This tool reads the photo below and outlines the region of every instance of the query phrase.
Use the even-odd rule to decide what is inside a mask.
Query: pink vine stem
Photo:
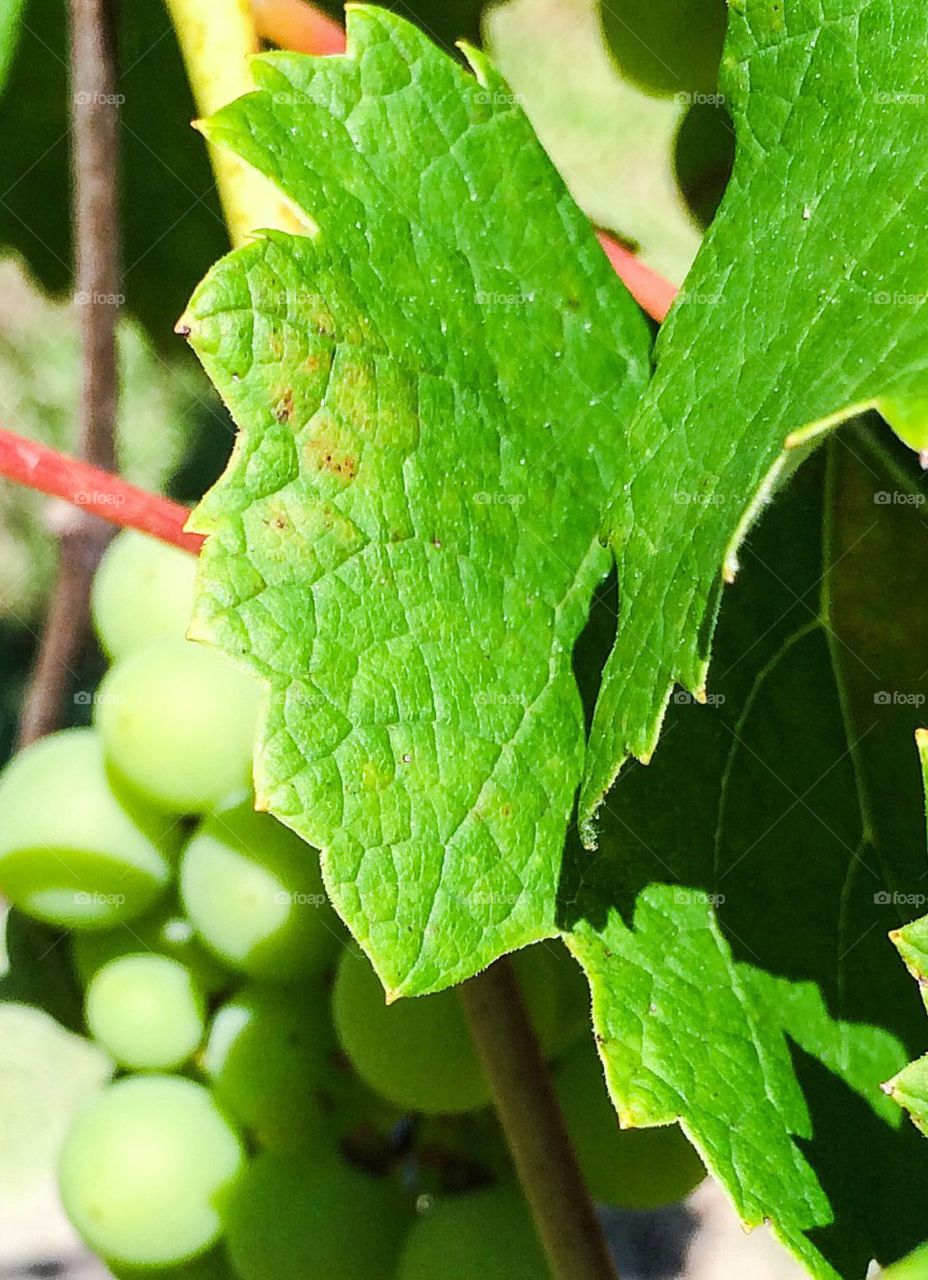
[[[189,511],[184,505],[134,486],[117,475],[0,428],[0,475],[32,489],[63,500],[81,510],[121,527],[133,528],[196,554],[202,545],[203,536],[183,530]]]

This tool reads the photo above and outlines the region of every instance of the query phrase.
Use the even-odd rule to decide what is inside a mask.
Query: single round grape
[[[407,1219],[399,1190],[391,1180],[373,1177],[353,1167],[334,1154],[301,1158],[290,1153],[265,1151],[255,1159],[234,1193],[226,1215],[227,1248],[235,1271],[244,1280],[307,1280],[308,1276],[338,1280],[383,1280],[392,1275]]]
[[[698,1155],[677,1125],[645,1129],[620,1129],[614,1108],[608,1095],[600,1061],[591,1043],[576,1048],[559,1066],[555,1078],[557,1092],[580,1165],[593,1197],[605,1203],[631,1209],[656,1209],[684,1198],[705,1176],[705,1169]]]
[[[106,772],[100,740],[91,729],[73,729],[50,735],[17,754],[0,775],[0,891],[23,913],[58,926],[77,929],[107,928],[139,916],[161,895],[169,882],[177,840],[163,816],[143,808],[113,785]]]
[[[342,952],[333,993],[333,1013],[336,1030],[342,1046],[363,1081],[399,1107],[431,1113],[460,1113],[486,1105],[490,1097],[487,1081],[473,1048],[468,1029],[457,995],[451,990],[428,996],[404,999],[387,1006],[382,985],[367,959],[352,946]]]
[[[230,971],[201,945],[190,922],[184,915],[178,903],[170,895],[167,902],[162,901],[143,915],[114,929],[86,931],[74,935],[72,944],[75,967],[79,981],[85,986],[103,965],[122,956],[144,952],[168,956],[184,965],[191,973],[199,989],[209,996],[228,990],[234,980]]]
[[[340,942],[341,932],[322,885],[318,852],[269,815],[256,813],[247,803],[211,816],[197,829],[183,853],[180,874],[181,895],[187,914],[205,945],[228,965],[250,976],[269,981],[287,982],[315,977],[327,968]]]
[[[59,1164],[59,1187],[67,1216],[92,1250],[120,1265],[162,1267],[179,1264],[206,1252],[222,1234],[222,1210],[246,1168],[242,1141],[205,1087],[178,1077],[153,1075],[125,1078],[96,1096],[80,1111],[65,1142]]]
[[[263,1145],[282,1147],[305,1146],[309,1138],[321,1132],[325,1124],[318,1090],[335,1046],[329,1016],[329,995],[320,987],[294,990],[250,984],[218,1009],[212,1022],[201,1065],[216,1096],[234,1118]]]
[[[382,985],[368,962],[356,948],[347,948],[340,959],[333,996],[334,1019],[339,1041],[363,1081],[399,1107],[431,1113],[462,1113],[488,1104],[490,1094],[487,1081],[477,1057],[457,994],[451,990],[417,998],[405,998],[387,1006]],[[550,1044],[556,1024],[556,985],[543,947],[534,947],[513,957],[527,1005],[543,1047]]]
[[[397,1272],[397,1280],[435,1280],[438,1276],[452,1280],[546,1280],[550,1274],[543,1251],[524,1200],[514,1187],[495,1187],[437,1200],[417,1220],[408,1235]]]
[[[118,660],[153,640],[184,638],[192,613],[196,559],[193,555],[136,531],[125,528],[113,539],[102,558],[94,579],[91,600],[93,622],[102,647],[111,660]]]
[[[715,89],[727,22],[726,0],[609,0],[600,4],[603,30],[611,52],[623,75],[647,93],[657,96],[680,94],[710,93]]]
[[[110,766],[151,804],[173,813],[202,813],[242,793],[249,784],[259,698],[258,681],[237,668],[219,652],[187,641],[160,641],[135,651],[112,667],[102,683],[96,700],[96,721]]]
[[[144,1267],[121,1266],[108,1259],[107,1264],[115,1280],[238,1280],[221,1246],[212,1250],[207,1254],[169,1269]]]
[[[179,1067],[188,1060],[202,1041],[205,1031],[205,1002],[189,970],[170,957],[143,953],[126,955],[111,961],[98,970],[87,989],[85,1000],[86,1023],[92,1035],[123,1066],[137,1070],[165,1070]]]
[[[674,144],[673,162],[676,182],[695,221],[704,229],[712,222],[733,170],[735,141],[732,123],[723,104],[697,102],[689,107],[681,122]]]

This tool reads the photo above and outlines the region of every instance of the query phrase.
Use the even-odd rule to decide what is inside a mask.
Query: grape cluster
[[[513,1174],[456,995],[450,991],[389,1006],[368,960],[348,941],[325,896],[316,852],[268,815],[255,812],[248,779],[260,694],[252,679],[223,658],[183,639],[192,600],[193,559],[132,533],[116,537],[97,574],[93,600],[94,626],[112,664],[95,698],[94,728],[65,730],[23,751],[0,776],[0,888],[21,912],[69,931],[76,976],[83,987],[86,1030],[113,1058],[118,1077],[80,1110],[61,1153],[60,1192],[68,1215],[85,1240],[125,1280],[162,1276],[179,1280],[389,1280],[541,1279],[546,1267]],[[595,1194],[607,1202],[650,1206],[677,1199],[702,1177],[702,1165],[677,1129],[620,1134],[588,1030],[588,998],[580,971],[559,946],[544,943],[519,954],[515,962],[539,1042],[555,1065],[558,1090]]]

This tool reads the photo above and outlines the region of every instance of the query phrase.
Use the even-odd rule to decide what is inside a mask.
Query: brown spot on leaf
[[[293,394],[292,389],[288,388],[280,396],[274,410],[275,417],[281,423],[289,421],[292,416],[294,408]]]
[[[340,450],[323,436],[307,443],[305,453],[307,462],[317,470],[326,472],[340,477],[347,482],[353,481],[357,473],[357,460],[353,454]]]
[[[339,457],[331,452],[324,455],[320,469],[328,470],[349,480],[353,479],[356,473],[356,463],[354,458],[350,455]]]

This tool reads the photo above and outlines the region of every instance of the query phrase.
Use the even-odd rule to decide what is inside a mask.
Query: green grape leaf
[[[682,114],[681,103],[648,97],[621,78],[606,48],[598,13],[589,0],[512,0],[488,8],[484,24],[488,48],[499,69],[521,99],[533,126],[578,203],[597,226],[610,229],[635,246],[642,261],[675,282],[683,279],[696,254],[701,236],[680,199],[672,170],[671,153]]]
[[[1,1004],[0,1009],[0,1207],[20,1205],[43,1183],[53,1179],[59,1150],[72,1118],[83,1101],[111,1077],[113,1066],[105,1053],[95,1044],[62,1028],[46,1013],[23,1004]]]
[[[923,482],[912,459],[886,454],[887,434],[849,427],[806,466],[749,539],[743,573],[722,610],[715,659],[717,681],[707,708],[681,692],[671,700],[667,726],[650,767],[632,766],[604,806],[599,850],[572,849],[561,888],[560,922],[591,981],[595,1028],[613,1100],[624,1124],[647,1125],[679,1120],[749,1226],[766,1221],[815,1276],[863,1280],[872,1257],[888,1263],[923,1239],[928,1163],[917,1155],[920,1140],[880,1088],[923,1044],[923,1012],[886,935],[925,893],[926,853],[911,736],[921,719],[928,634],[928,557]],[[604,656],[612,639],[606,626],[595,651]]]
[[[890,1096],[909,1113],[913,1122],[924,1135],[928,1136],[928,1056],[924,1056],[909,1064],[887,1084],[886,1089]]]
[[[736,574],[738,545],[756,514],[803,452],[831,426],[886,396],[905,401],[928,395],[928,205],[922,192],[928,165],[928,8],[917,0],[733,0],[720,81],[738,136],[735,169],[721,206],[655,348],[656,372],[631,427],[627,452],[605,526],[618,564],[622,617],[599,695],[580,805],[585,841],[595,843],[594,811],[627,757],[650,758],[674,682],[704,698],[711,638],[723,583]]]
[[[252,63],[258,89],[216,114],[204,131],[273,180],[308,227],[306,236],[271,233],[220,262],[195,293],[181,326],[242,429],[229,470],[196,511],[193,527],[210,535],[201,560],[193,634],[248,662],[269,687],[255,766],[258,801],[320,849],[328,892],[392,994],[421,994],[466,978],[504,952],[554,933],[553,898],[585,748],[584,712],[571,664],[573,646],[609,560],[597,536],[605,502],[617,478],[617,441],[649,374],[648,328],[540,146],[508,87],[481,54],[467,50],[474,76],[409,24],[381,9],[350,9],[348,56],[318,59],[274,53]]]
[[[258,801],[321,849],[327,888],[392,995],[439,990],[507,951],[560,930],[591,979],[595,1028],[615,1106],[624,1124],[681,1123],[749,1225],[767,1220],[816,1277],[861,1280],[873,1256],[888,1262],[918,1242],[928,1181],[906,1158],[917,1136],[879,1086],[913,1055],[920,1025],[918,1002],[885,937],[925,874],[925,841],[904,804],[928,626],[928,551],[918,489],[902,462],[864,430],[847,434],[814,461],[755,535],[718,639],[719,678],[708,709],[679,693],[652,768],[633,768],[604,811],[601,849],[590,855],[568,823],[600,668],[615,637],[614,582],[582,627],[609,560],[595,536],[604,495],[634,493],[636,525],[654,534],[647,564],[620,561],[623,629],[652,602],[641,662],[687,632],[674,592],[689,581],[699,625],[699,567],[729,514],[725,546],[748,521],[722,481],[734,483],[739,432],[727,427],[728,471],[718,463],[731,362],[752,376],[742,408],[755,433],[764,496],[812,444],[762,458],[787,360],[779,324],[793,296],[749,315],[777,362],[765,398],[744,340],[712,350],[718,418],[700,445],[649,453],[640,417],[629,457],[624,426],[647,378],[646,331],[500,77],[472,51],[476,80],[400,19],[366,8],[351,10],[348,57],[315,60],[280,53],[255,62],[257,90],[208,121],[206,134],[272,178],[307,226],[305,237],[270,233],[219,263],[196,293],[181,324],[242,429],[230,468],[193,517],[207,537],[193,633],[251,666],[269,686],[255,767]],[[833,334],[828,308],[796,360],[820,358],[820,377],[803,376],[810,398],[872,376],[871,356],[917,365],[914,335],[861,339],[833,270],[828,276],[845,329]],[[811,51],[801,39],[755,69],[760,103],[775,103],[778,74]],[[826,48],[846,34],[831,17],[814,30]],[[683,306],[665,343],[687,328]],[[758,147],[772,129],[759,108]],[[857,26],[878,50],[885,36]]]
[[[149,337],[161,348],[169,344],[173,326],[194,284],[229,244],[206,152],[189,130],[195,109],[165,3],[126,4],[115,11],[120,131],[122,289],[127,310],[146,325]],[[0,202],[0,247],[21,253],[44,288],[58,292],[72,287],[73,250],[70,217],[70,98],[67,0],[2,0],[0,23],[14,17],[18,27],[15,42],[4,45],[0,26],[0,67],[7,56],[5,89],[0,100],[0,131],[3,137],[3,198]]]
[[[6,0],[0,15],[0,95],[5,87],[20,33],[24,0]]]
[[[928,1008],[928,916],[925,916],[893,932],[891,937],[911,974],[918,983],[925,1003]],[[925,765],[925,751],[922,747],[923,768]]]
[[[883,1087],[896,1102],[907,1110],[916,1126],[928,1137],[928,1054],[909,1064]],[[912,976],[918,984],[924,1005],[928,1009],[928,916],[924,916],[892,932],[890,936]],[[928,813],[928,731],[920,727],[916,732],[916,741],[920,756],[927,817]]]

